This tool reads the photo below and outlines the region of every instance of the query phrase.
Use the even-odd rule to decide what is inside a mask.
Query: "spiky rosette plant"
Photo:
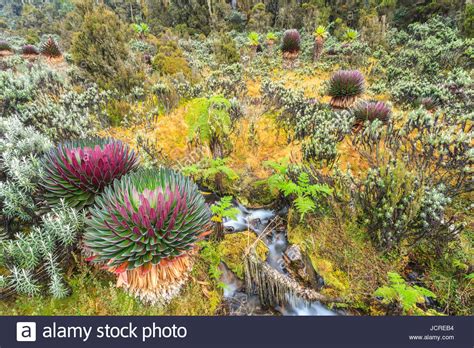
[[[22,54],[27,55],[37,55],[39,54],[39,50],[34,46],[32,45],[27,44],[29,45],[24,45],[21,50]]]
[[[42,44],[41,49],[41,54],[42,54],[50,58],[54,58],[62,56],[59,46],[55,40],[51,37],[49,37],[47,41]]]
[[[391,110],[390,106],[383,102],[379,101],[361,101],[354,106],[351,111],[354,116],[356,123],[361,124],[367,121],[371,122],[377,119],[384,123],[388,122],[390,118],[391,114]]]
[[[119,275],[117,285],[123,287],[146,302],[161,303],[166,302],[174,296],[185,281],[192,265],[191,257],[196,241],[206,233],[210,221],[211,213],[196,185],[187,177],[168,168],[142,169],[124,176],[105,189],[103,195],[97,196],[95,204],[90,210],[91,215],[87,222],[88,226],[84,237],[85,245],[92,254],[91,261],[103,265],[109,270]]]
[[[357,70],[340,70],[333,74],[329,82],[328,93],[332,98],[330,102],[331,106],[339,108],[346,108],[350,106],[355,102],[356,98],[362,95],[365,89],[365,82],[363,74]]]
[[[424,97],[420,99],[419,100],[419,104],[425,108],[427,110],[431,112],[435,110],[438,106],[438,104],[439,104],[437,100],[431,97]]]
[[[291,30],[286,30],[283,35],[282,44],[282,50],[283,54],[299,54],[300,50],[300,42],[301,40],[299,32],[295,29],[289,29]]]
[[[93,203],[95,196],[103,191],[106,186],[130,171],[136,168],[138,162],[135,152],[120,141],[109,138],[90,138],[86,139],[75,140],[62,143],[47,153],[43,159],[44,172],[41,183],[45,191],[44,195],[50,205],[56,205],[62,197],[71,206],[80,209]]]
[[[4,40],[0,40],[0,51],[11,51],[11,46],[8,42]]]

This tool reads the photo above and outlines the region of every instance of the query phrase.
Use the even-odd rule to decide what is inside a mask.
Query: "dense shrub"
[[[127,46],[128,39],[127,35],[128,31],[126,27],[116,15],[105,7],[99,6],[91,10],[86,13],[80,29],[74,34],[71,45],[71,51],[73,62],[85,73],[86,77],[97,83],[100,87],[108,89],[116,88],[122,91],[130,91],[132,88],[140,83],[140,75],[137,71],[137,65],[130,53]]]
[[[437,99],[440,103],[447,104],[451,103],[455,98],[445,85],[446,77],[453,68],[458,69],[466,65],[469,58],[465,55],[469,45],[468,41],[461,38],[457,29],[447,20],[437,17],[423,24],[415,23],[408,26],[407,31],[392,31],[389,37],[389,52],[383,56],[382,65],[387,69],[387,84],[390,88],[393,99],[402,104],[415,104],[420,98],[429,97]]]
[[[0,240],[0,265],[7,270],[5,275],[0,276],[0,293],[5,297],[15,292],[19,294],[31,296],[44,294],[45,290],[55,298],[62,298],[68,295],[69,291],[63,278],[64,271],[61,265],[65,258],[70,257],[70,251],[77,240],[78,235],[83,229],[84,215],[79,213],[74,209],[62,205],[49,213],[42,216],[40,225],[34,227],[29,234],[21,233],[17,234],[14,239]]]
[[[317,162],[323,164],[331,164],[337,157],[337,144],[343,139],[344,135],[350,132],[353,122],[353,116],[344,112],[335,112],[325,105],[306,99],[302,91],[294,91],[286,88],[280,84],[273,83],[269,81],[265,81],[262,85],[262,92],[268,104],[279,111],[277,121],[286,129],[293,132],[295,139],[302,141],[302,151],[305,159]]]
[[[62,140],[79,137],[84,137],[93,131],[92,115],[100,120],[102,110],[111,95],[105,91],[99,92],[97,86],[92,85],[84,91],[80,93],[67,89],[64,93],[59,96],[51,96],[50,94],[40,91],[34,100],[23,107],[19,114],[20,119],[27,124],[33,126],[47,136],[54,140]]]
[[[456,119],[439,113],[431,114],[422,108],[409,114],[408,119],[399,130],[394,127],[397,120],[390,119],[385,126],[378,120],[371,123],[364,131],[357,133],[354,139],[354,145],[371,166],[366,177],[352,180],[357,189],[352,191],[355,201],[362,211],[360,218],[368,227],[368,232],[376,246],[384,250],[398,248],[404,243],[424,243],[438,254],[447,246],[448,242],[456,238],[463,226],[452,213],[449,208],[454,198],[472,190],[472,175],[469,169],[474,160],[470,144],[472,140],[472,115]]]
[[[0,200],[1,214],[8,219],[18,219],[29,222],[33,221],[37,218],[36,203],[34,198],[38,190],[37,183],[42,170],[40,163],[40,158],[52,145],[48,138],[41,134],[31,127],[26,127],[17,117],[9,117],[7,118],[0,118],[0,177],[2,178],[0,182]]]
[[[237,49],[235,42],[231,36],[227,34],[223,34],[216,42],[214,46],[214,52],[216,57],[216,61],[221,64],[232,64],[240,62],[240,55]]]
[[[152,62],[153,67],[163,75],[173,75],[181,73],[187,78],[191,78],[192,72],[187,60],[184,56],[182,51],[179,47],[175,37],[170,32],[166,32],[160,36],[157,46],[157,53],[153,59]]]

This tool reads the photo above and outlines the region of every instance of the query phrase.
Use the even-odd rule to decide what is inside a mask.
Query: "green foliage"
[[[470,3],[466,3],[464,11],[463,30],[466,36],[471,38],[474,37],[474,4]]]
[[[228,143],[228,135],[230,134],[232,122],[230,117],[231,103],[228,99],[220,96],[213,96],[209,98],[198,98],[191,100],[186,111],[185,120],[189,127],[188,136],[189,141],[194,142],[207,144],[215,157],[222,157],[225,155],[223,146]]]
[[[225,33],[221,35],[220,40],[217,40],[214,46],[214,50],[217,62],[221,64],[234,64],[240,62],[240,55],[234,40],[229,34]]]
[[[147,33],[148,35],[149,30],[150,30],[149,26],[145,23],[141,22],[143,23],[133,23],[132,26],[135,32],[142,38],[144,38]]]
[[[229,185],[233,182],[239,178],[238,174],[231,168],[227,165],[229,159],[225,158],[218,158],[214,159],[204,159],[197,163],[183,168],[182,169],[183,174],[191,176],[195,181],[202,182],[207,186],[211,188],[215,187],[215,182],[217,177],[223,177],[224,183]]]
[[[115,13],[103,6],[98,6],[87,12],[84,17],[79,31],[74,34],[71,45],[71,53],[73,62],[82,69],[86,77],[97,83],[101,87],[107,89],[116,89],[127,92],[140,83],[140,75],[136,69],[135,63],[127,47],[128,39],[127,29],[123,22],[117,17]]]
[[[328,33],[326,28],[327,27],[319,25],[315,30],[313,34],[316,37],[320,37],[318,38],[326,39],[328,35]]]
[[[232,203],[232,196],[224,196],[218,201],[210,207],[213,214],[214,215],[211,220],[217,222],[223,222],[223,218],[229,218],[235,220],[239,213],[239,209],[234,207]]]
[[[269,161],[264,163],[274,170],[275,174],[271,175],[267,180],[270,189],[279,191],[286,197],[293,197],[293,203],[300,216],[301,220],[303,220],[306,214],[315,212],[318,207],[318,201],[332,194],[333,190],[326,184],[322,184],[312,183],[308,173],[301,171],[295,180],[289,179],[289,168],[284,161],[280,163]]]
[[[84,215],[63,204],[41,217],[41,226],[34,226],[30,232],[17,234],[14,239],[0,240],[0,265],[8,270],[8,274],[4,279],[6,291],[11,291],[32,296],[40,294],[43,289],[43,279],[49,279],[48,290],[51,295],[57,298],[61,298],[67,295],[68,291],[65,286],[60,264],[69,253],[72,246],[76,243],[78,235],[83,228]]]
[[[356,40],[359,36],[358,32],[356,30],[352,29],[349,28],[345,33],[344,36],[344,40],[348,42],[352,42]]]
[[[248,35],[248,45],[253,46],[258,46],[259,44],[259,40],[260,38],[258,33],[254,32],[250,32]]]
[[[158,50],[152,61],[152,67],[162,75],[175,75],[180,73],[184,75],[187,79],[191,79],[192,72],[190,66],[177,42],[177,38],[172,35],[171,32],[164,32],[159,38],[156,49]]]
[[[435,294],[425,288],[416,285],[412,286],[407,284],[405,280],[398,274],[393,272],[388,272],[389,284],[390,285],[381,287],[375,291],[374,295],[382,298],[385,304],[396,303],[401,307],[403,314],[420,315],[428,315],[439,314],[433,310],[423,310],[416,305],[421,304],[425,304],[425,297],[436,298]]]
[[[277,33],[272,32],[268,32],[266,35],[266,40],[268,41],[275,42],[278,38],[279,37],[275,34]]]
[[[200,254],[202,257],[209,265],[208,273],[210,278],[216,283],[217,287],[223,289],[226,285],[219,280],[222,274],[219,268],[219,264],[221,263],[221,255],[218,247],[215,242],[207,241],[203,241],[199,243],[200,247],[201,247]]]

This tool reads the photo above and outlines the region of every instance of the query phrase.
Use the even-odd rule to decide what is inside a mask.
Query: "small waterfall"
[[[285,216],[287,212],[286,208],[278,210],[266,209],[249,209],[236,202],[239,213],[235,220],[225,219],[224,224],[225,233],[234,233],[251,230],[258,236],[258,240],[263,241],[268,249],[266,261],[260,260],[255,251],[256,242],[249,249],[244,257],[245,284],[236,285],[235,276],[227,267],[223,268],[223,275],[221,279],[228,287],[224,294],[228,301],[234,302],[242,297],[251,298],[254,305],[260,309],[263,307],[275,309],[283,315],[337,315],[321,303],[338,302],[338,299],[328,298],[312,288],[301,286],[287,271],[284,255],[289,246],[287,240],[286,229],[280,216]],[[245,312],[247,316],[249,309],[245,308]],[[242,314],[242,308],[237,309]]]

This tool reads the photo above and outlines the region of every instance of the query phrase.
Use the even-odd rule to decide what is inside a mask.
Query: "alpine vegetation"
[[[208,230],[211,213],[196,185],[188,178],[170,169],[162,167],[158,169],[144,169],[124,176],[114,181],[113,185],[106,187],[103,194],[97,197],[94,206],[90,208],[90,217],[87,221],[87,228],[84,238],[86,247],[92,254],[91,261],[103,266],[118,275],[117,284],[146,302],[165,304],[175,296],[187,279],[193,263],[193,255],[196,251],[195,244]]]
[[[41,54],[49,58],[53,58],[60,57],[62,54],[60,50],[57,42],[51,37],[49,37],[47,41],[44,42],[41,46]]]
[[[137,167],[138,161],[134,151],[122,142],[108,138],[89,138],[85,139],[74,140],[61,143],[46,154],[43,159],[44,174],[40,185],[45,189],[45,196],[51,206],[63,199],[71,206],[80,209],[93,203],[96,194],[101,193],[103,189],[114,181]]]
[[[391,108],[387,104],[383,102],[365,101],[359,101],[351,110],[357,123],[363,123],[367,121],[371,122],[377,119],[383,123],[387,123],[391,115]]]
[[[360,97],[364,93],[365,87],[365,80],[363,75],[358,70],[340,70],[333,74],[329,82],[328,93],[331,98],[330,104],[334,107],[339,108],[346,108],[350,106],[355,102],[356,98]]]

